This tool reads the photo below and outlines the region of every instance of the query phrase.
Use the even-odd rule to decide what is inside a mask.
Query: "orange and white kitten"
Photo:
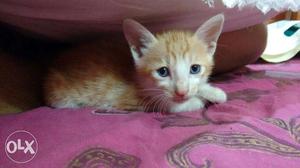
[[[183,31],[170,31],[160,34],[154,35],[144,27],[135,21],[129,19],[124,21],[123,25],[123,29],[126,39],[123,44],[122,41],[114,41],[110,42],[105,40],[81,46],[59,57],[50,71],[45,83],[45,98],[48,105],[59,108],[91,106],[101,109],[112,110],[114,109],[134,111],[138,110],[149,111],[185,112],[203,108],[206,100],[219,103],[225,102],[227,98],[225,92],[218,88],[212,86],[207,82],[214,64],[213,57],[216,47],[217,41],[222,30],[224,19],[224,15],[218,14],[207,21],[194,33]],[[125,45],[127,40],[131,50]]]

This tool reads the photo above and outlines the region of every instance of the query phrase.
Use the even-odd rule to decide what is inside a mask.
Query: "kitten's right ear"
[[[126,38],[129,44],[131,51],[133,57],[135,61],[138,61],[145,53],[151,44],[152,45],[155,41],[156,43],[156,39],[153,34],[149,31],[143,26],[137,22],[131,19],[125,19],[123,23],[123,31]]]
[[[224,22],[224,16],[223,14],[219,14],[211,18],[201,25],[195,33],[195,36],[199,39],[204,41],[208,46],[208,54],[209,52],[212,56],[213,55],[216,49],[217,41],[222,31]]]

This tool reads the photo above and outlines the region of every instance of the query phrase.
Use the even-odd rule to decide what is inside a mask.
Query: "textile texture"
[[[38,150],[35,157],[27,163],[19,164],[12,162],[6,155],[4,150],[0,150],[0,159],[1,167],[9,168],[26,167],[34,168],[43,167],[115,167],[133,167],[154,168],[183,167],[187,168],[196,167],[209,167],[222,168],[227,167],[252,168],[285,168],[300,168],[300,162],[300,86],[300,60],[295,59],[288,62],[279,64],[260,64],[250,65],[246,68],[232,73],[214,78],[212,82],[223,89],[228,93],[229,99],[225,104],[209,104],[206,109],[192,112],[163,115],[156,113],[146,113],[138,112],[130,113],[114,111],[108,113],[90,108],[78,109],[53,109],[46,107],[42,107],[27,112],[0,117],[0,144],[4,144],[7,137],[16,130],[25,130],[34,135],[38,143]]]

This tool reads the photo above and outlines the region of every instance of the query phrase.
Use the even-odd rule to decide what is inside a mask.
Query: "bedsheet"
[[[181,168],[204,167],[224,168],[228,167],[249,168],[300,168],[300,60],[295,59],[288,62],[277,64],[254,64],[235,72],[217,77],[212,79],[213,84],[222,88],[229,94],[229,101],[223,104],[210,104],[205,109],[187,113],[179,113],[166,115],[155,113],[151,113],[112,111],[108,113],[91,108],[75,109],[53,109],[46,107],[38,108],[27,112],[0,117],[0,167],[7,168],[28,167],[32,168],[39,167],[71,168],[80,167],[101,167],[122,168],[126,167],[159,168],[176,167]],[[10,149],[6,148],[13,132],[23,130],[35,137],[32,147],[35,153],[33,158],[25,163],[16,163],[10,159],[22,161],[31,157],[29,148],[26,157],[21,149],[18,153],[10,153],[6,150],[14,151],[14,145],[10,142]],[[23,142],[26,136],[20,134],[21,145],[25,146]]]

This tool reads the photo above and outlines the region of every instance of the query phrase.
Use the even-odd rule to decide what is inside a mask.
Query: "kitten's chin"
[[[189,98],[180,98],[174,97],[173,99],[172,97],[172,102],[175,103],[183,103],[189,100]]]
[[[193,98],[190,98],[182,102],[176,102],[172,101],[170,108],[170,112],[174,113],[181,112],[185,112],[198,110],[203,108],[205,104],[204,103],[202,100],[196,97],[191,97]]]

